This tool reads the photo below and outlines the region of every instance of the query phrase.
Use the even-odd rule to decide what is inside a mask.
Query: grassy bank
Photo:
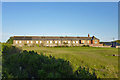
[[[46,55],[51,55],[56,57],[57,58],[62,58],[71,62],[73,69],[75,70],[80,66],[85,66],[90,68],[90,70],[91,72],[94,68],[95,70],[95,71],[98,77],[103,78],[114,78],[119,76],[117,76],[118,70],[118,57],[116,56],[111,56],[114,54],[118,54],[118,49],[114,48],[101,48],[85,47],[23,47],[23,50],[33,50],[39,53],[41,53],[41,52]]]

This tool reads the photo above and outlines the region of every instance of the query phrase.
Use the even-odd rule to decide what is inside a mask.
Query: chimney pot
[[[94,36],[92,36],[92,39],[94,39]]]
[[[90,37],[89,33],[88,36],[89,37]]]

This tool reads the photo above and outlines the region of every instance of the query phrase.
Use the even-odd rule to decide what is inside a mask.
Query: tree
[[[13,44],[13,38],[11,36],[10,39],[8,39],[6,43]]]

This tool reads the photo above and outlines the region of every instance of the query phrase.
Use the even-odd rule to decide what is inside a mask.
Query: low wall
[[[98,46],[99,47],[107,48],[111,48],[111,46]],[[96,47],[97,47],[97,46],[96,46]]]
[[[102,44],[89,44],[89,46],[94,47],[102,47],[104,45]]]
[[[91,47],[112,47],[110,46],[103,46],[103,44],[57,44],[59,45],[55,44],[50,44],[46,45],[48,44],[43,44],[43,46],[51,46],[49,47],[56,46],[78,46],[89,45]],[[25,45],[23,44],[18,44],[14,46],[21,46],[21,47]],[[37,45],[35,44],[27,44],[27,46],[32,46]],[[38,44],[40,47],[41,45]],[[14,45],[14,44],[13,43],[13,45]]]
[[[116,46],[116,48],[120,48],[120,46]]]

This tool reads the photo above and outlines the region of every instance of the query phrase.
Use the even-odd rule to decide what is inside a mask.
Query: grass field
[[[50,55],[50,54],[56,58],[60,58],[70,61],[74,70],[75,70],[80,66],[84,66],[89,67],[89,68],[91,72],[92,72],[94,68],[97,75],[97,77],[104,78],[117,78],[118,76],[117,77],[118,71],[118,57],[116,56],[111,56],[114,54],[118,54],[118,49],[114,48],[101,48],[85,47],[23,47],[23,50],[33,50],[39,53],[41,53],[41,52],[46,55]]]

